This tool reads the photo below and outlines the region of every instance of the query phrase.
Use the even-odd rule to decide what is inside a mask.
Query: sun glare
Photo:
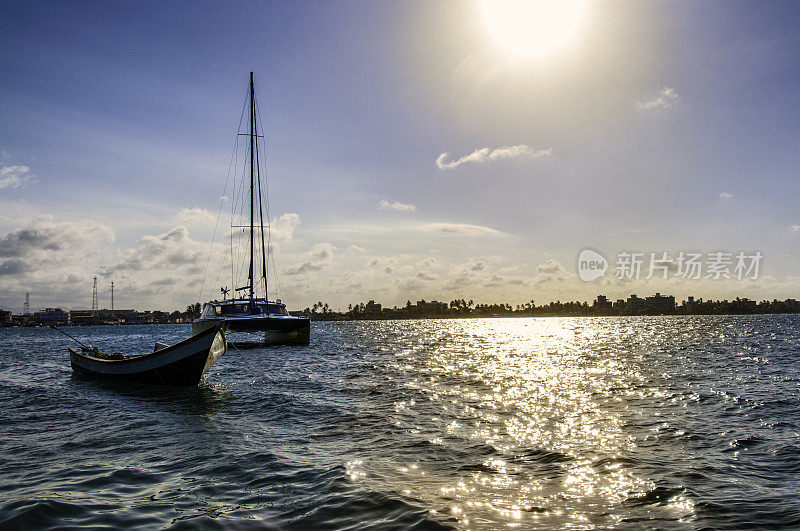
[[[480,7],[484,23],[489,32],[503,48],[516,55],[527,58],[539,58],[567,45],[574,36],[586,9],[587,0],[480,0]]]

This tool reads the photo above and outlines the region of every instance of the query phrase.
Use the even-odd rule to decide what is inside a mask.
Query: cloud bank
[[[450,153],[441,153],[436,161],[436,165],[441,169],[454,169],[464,164],[469,163],[481,164],[487,162],[500,160],[521,158],[536,159],[551,156],[553,151],[552,147],[545,149],[537,150],[533,150],[529,145],[520,145],[501,147],[494,149],[487,147],[477,149],[471,153],[453,161],[447,161]]]
[[[0,259],[10,258],[51,257],[46,253],[59,252],[65,252],[57,257],[62,260],[68,253],[71,257],[78,256],[84,251],[91,248],[103,246],[114,241],[114,233],[104,225],[92,222],[77,223],[73,222],[53,222],[51,217],[43,217],[35,220],[23,227],[5,234],[0,240]],[[45,260],[41,265],[47,265]]]
[[[179,268],[192,266],[196,273],[204,255],[207,244],[191,239],[187,227],[179,226],[163,234],[156,236],[147,235],[140,239],[136,248],[126,251],[127,257],[123,261],[104,269],[101,274],[107,276],[114,272],[127,271],[144,271],[163,270],[174,271]]]

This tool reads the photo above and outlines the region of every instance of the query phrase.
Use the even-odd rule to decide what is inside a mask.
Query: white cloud
[[[468,224],[446,223],[427,223],[427,229],[440,232],[456,234],[468,236],[489,235],[499,235],[501,232],[491,228],[483,226]]]
[[[730,200],[733,198],[733,194],[726,192],[721,192],[719,195],[719,199],[724,200]]]
[[[483,286],[487,288],[491,288],[500,287],[504,282],[504,278],[496,274],[492,274],[489,278],[487,283]]]
[[[486,265],[484,262],[480,261],[472,265],[471,264],[470,270],[475,272],[482,271],[486,269]]]
[[[278,218],[273,220],[270,225],[270,233],[272,241],[288,241],[292,240],[295,229],[300,224],[301,220],[299,215],[295,213],[287,213],[282,215]]]
[[[800,232],[800,225],[795,224],[790,226],[789,229],[792,232]]]
[[[107,251],[109,246],[114,240],[114,234],[108,227],[85,218],[79,222],[54,222],[52,216],[41,216],[0,236],[0,308],[21,311],[24,292],[30,292],[33,308],[60,305],[67,301],[73,305],[78,301],[86,301],[91,288],[90,280],[96,269],[98,258]],[[80,283],[81,279],[87,280],[85,284]]]
[[[0,189],[9,188],[16,188],[29,181],[31,177],[29,173],[30,169],[28,166],[20,165],[13,166],[7,166],[0,168]]]
[[[22,258],[37,257],[43,260],[46,255],[49,259],[63,260],[68,256],[73,257],[80,256],[84,250],[103,246],[114,241],[114,233],[104,225],[89,221],[80,223],[70,222],[53,222],[51,217],[47,216],[34,220],[22,228],[9,232],[0,238],[0,258]]]
[[[435,267],[439,265],[439,261],[434,257],[430,256],[425,258],[419,262],[418,261],[418,265],[426,267]]]
[[[366,249],[362,247],[355,245],[349,245],[351,246],[347,247],[346,252],[355,254],[358,253],[365,253]]]
[[[143,271],[164,270],[172,272],[178,269],[183,269],[187,272],[196,273],[200,271],[200,265],[207,252],[206,244],[190,238],[188,229],[183,226],[178,226],[158,236],[146,235],[140,239],[135,249],[129,249],[124,253],[128,255],[123,261],[104,269],[103,274],[107,276],[113,272],[122,271]]]
[[[431,274],[424,272],[421,271],[416,274],[416,278],[423,281],[433,281],[438,279],[438,275]]]
[[[372,268],[381,268],[384,272],[388,274],[394,272],[396,268],[396,261],[394,258],[386,257],[376,257],[371,260],[367,263],[367,267]]]
[[[547,274],[556,274],[566,272],[566,270],[563,265],[559,262],[553,259],[548,259],[546,262],[537,266],[537,272]]]
[[[418,292],[425,288],[425,284],[417,279],[413,278],[414,279],[402,279],[397,282],[398,289],[403,293],[411,293]]]
[[[559,262],[553,259],[549,259],[537,266],[537,275],[536,282],[540,284],[556,281],[563,281],[572,277],[563,265]]]
[[[663,87],[659,92],[657,96],[648,100],[638,102],[634,105],[639,109],[644,110],[650,110],[660,108],[669,108],[672,104],[680,102],[680,98],[675,89],[667,87]]]
[[[534,151],[529,145],[522,145],[509,146],[492,149],[488,147],[480,148],[454,161],[446,161],[450,153],[441,153],[436,161],[436,165],[441,169],[453,169],[465,163],[483,163],[489,161],[493,161],[506,159],[523,158],[535,159],[552,156],[553,147]]]
[[[390,203],[386,200],[380,200],[378,208],[383,210],[388,209],[397,211],[408,212],[415,211],[416,209],[415,205],[408,203],[408,204],[395,201]]]
[[[176,219],[178,224],[191,226],[199,224],[207,224],[214,223],[216,220],[215,216],[208,211],[198,207],[193,208],[184,208],[177,214]]]
[[[309,252],[305,256],[303,262],[291,266],[283,272],[288,275],[299,275],[328,268],[331,264],[335,248],[332,243],[323,243],[315,244]]]

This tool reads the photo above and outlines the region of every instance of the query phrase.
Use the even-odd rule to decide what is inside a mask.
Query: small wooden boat
[[[73,371],[78,374],[100,378],[126,380],[140,383],[183,386],[197,385],[204,374],[227,349],[223,322],[172,346],[157,343],[154,352],[142,355],[126,356],[119,354],[104,354],[95,348],[69,349]]]

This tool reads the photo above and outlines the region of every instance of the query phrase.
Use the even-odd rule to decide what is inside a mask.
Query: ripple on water
[[[800,463],[796,347],[800,340],[800,322],[796,316],[505,319],[316,323],[309,347],[250,347],[225,354],[201,387],[183,390],[99,382],[73,377],[67,363],[65,338],[45,329],[0,329],[0,465],[3,471],[0,527],[20,529],[77,526],[207,528],[351,528],[410,529],[526,527],[790,527],[800,525]],[[174,342],[189,334],[186,326],[73,328],[79,339],[130,353],[148,350],[156,340]]]

